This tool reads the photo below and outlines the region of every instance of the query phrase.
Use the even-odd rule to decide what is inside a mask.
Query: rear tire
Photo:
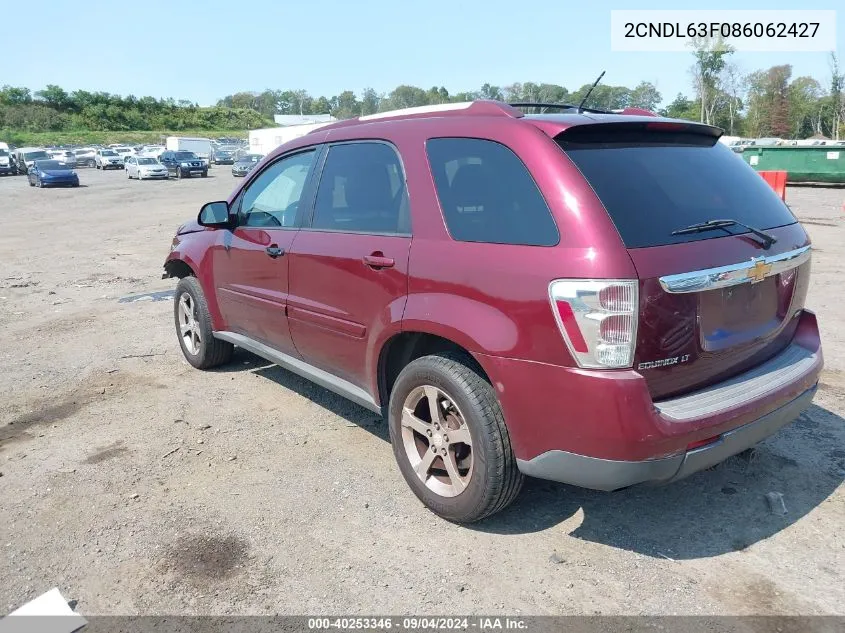
[[[201,285],[195,277],[188,276],[181,279],[177,285],[174,301],[174,316],[178,340],[186,360],[196,369],[208,369],[228,362],[232,357],[234,346],[230,343],[216,339],[212,335],[213,330],[211,318]]]
[[[176,178],[178,179],[182,179],[183,177],[183,173],[181,169],[181,167],[177,167],[176,172]]]
[[[518,468],[503,415],[492,385],[485,379],[472,358],[462,354],[450,352],[421,357],[406,366],[398,376],[390,396],[388,420],[391,442],[401,473],[417,497],[432,511],[447,520],[462,523],[478,521],[503,509],[511,503],[520,492],[524,479]],[[434,398],[439,424],[433,422],[429,394],[436,394]],[[413,407],[412,423],[403,423],[403,415]]]

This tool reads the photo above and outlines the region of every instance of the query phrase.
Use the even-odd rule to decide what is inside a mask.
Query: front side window
[[[524,164],[510,149],[494,141],[468,138],[436,138],[428,140],[426,148],[440,204],[449,234],[458,241],[539,246],[553,246],[559,242],[559,232],[550,211],[538,188]]]
[[[404,173],[397,152],[388,144],[372,142],[361,142],[331,146],[322,173],[316,199],[312,228],[317,229],[349,232],[410,234],[410,222]]]
[[[293,227],[297,226],[298,206],[315,158],[315,150],[309,150],[282,159],[265,168],[248,187],[242,196],[239,225],[246,226],[270,228],[275,227]]]

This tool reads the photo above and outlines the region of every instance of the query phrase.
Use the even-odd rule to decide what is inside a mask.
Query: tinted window
[[[194,152],[186,151],[178,151],[173,154],[173,157],[177,160],[197,160],[198,158]]]
[[[438,196],[448,230],[453,239],[460,241],[541,246],[552,246],[559,242],[559,234],[549,209],[525,166],[511,150],[496,142],[480,139],[442,138],[428,140],[426,147]]]
[[[760,229],[767,229],[794,223],[795,218],[766,182],[728,148],[711,137],[679,136],[672,138],[652,134],[647,137],[630,138],[622,142],[596,142],[560,143],[590,183],[610,215],[626,246],[631,248],[661,245],[721,237],[747,232],[740,226],[701,233],[672,236],[672,231],[693,224],[715,219],[732,219]]]
[[[410,225],[404,175],[399,159],[394,149],[384,143],[358,143],[335,145],[330,148],[322,173],[316,199],[312,228],[351,232],[380,233],[410,233]]]
[[[29,152],[24,154],[25,160],[30,160],[47,159],[49,158],[48,154],[44,151],[36,151],[34,152]]]
[[[297,225],[297,214],[299,202],[314,160],[314,150],[297,154],[276,162],[264,169],[248,187],[242,197],[239,224],[246,226],[275,227],[292,227]]]

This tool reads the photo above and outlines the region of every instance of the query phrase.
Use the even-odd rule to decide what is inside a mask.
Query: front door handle
[[[265,249],[267,255],[274,259],[280,256],[284,255],[285,251],[276,244],[270,246]]]
[[[390,268],[394,266],[395,262],[393,258],[386,257],[379,251],[378,251],[370,255],[364,256],[363,261],[366,265],[374,269]]]

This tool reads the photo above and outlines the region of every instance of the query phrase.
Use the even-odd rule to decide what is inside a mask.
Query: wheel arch
[[[465,346],[447,337],[421,330],[397,332],[385,342],[380,351],[377,368],[377,381],[378,395],[382,410],[386,414],[389,403],[390,394],[397,378],[402,369],[415,360],[423,356],[445,352],[456,352],[464,355],[484,379],[492,383],[489,374],[477,357]]]

